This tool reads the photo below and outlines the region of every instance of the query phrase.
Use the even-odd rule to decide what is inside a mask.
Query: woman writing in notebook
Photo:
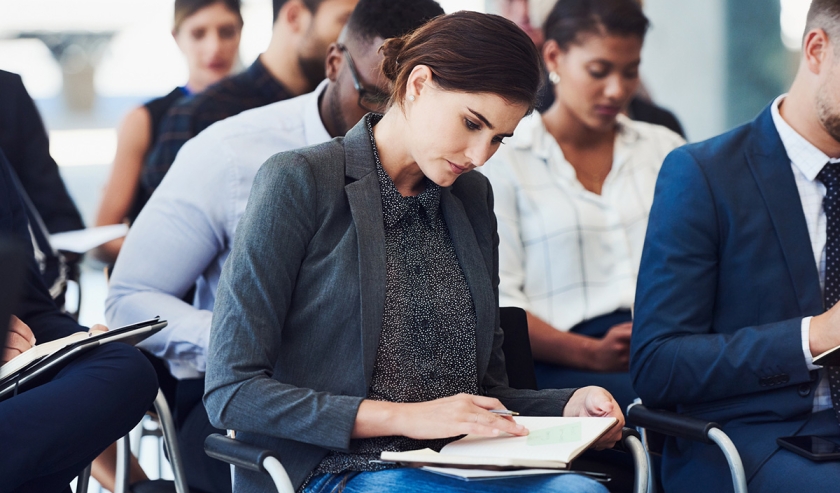
[[[382,452],[441,447],[461,434],[525,435],[529,431],[492,411],[510,408],[527,415],[616,417],[620,422],[596,443],[596,447],[611,447],[620,436],[623,416],[609,393],[597,387],[541,391],[515,390],[507,386],[497,302],[497,242],[491,190],[485,177],[469,171],[484,164],[534,106],[540,79],[539,54],[527,35],[504,18],[472,12],[461,12],[436,18],[405,38],[387,40],[383,47],[383,74],[393,82],[392,102],[384,115],[369,114],[342,139],[273,156],[261,169],[220,282],[209,343],[205,401],[213,426],[237,430],[237,439],[279,451],[294,486],[307,492],[372,490],[411,491],[426,487],[447,491],[470,489],[489,491],[605,491],[601,485],[578,475],[503,479],[477,486],[415,470],[372,463]],[[268,489],[267,477],[236,470],[237,489]]]

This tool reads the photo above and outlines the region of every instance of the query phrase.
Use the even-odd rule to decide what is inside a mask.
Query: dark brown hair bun
[[[441,89],[462,92],[495,94],[510,102],[527,104],[530,112],[535,106],[541,79],[541,58],[537,49],[527,35],[512,22],[500,16],[468,11],[461,11],[433,19],[405,37],[387,40],[381,49],[385,58],[382,65],[382,73],[394,83],[391,99],[392,103],[403,105],[409,75],[416,66],[423,65],[429,67],[433,75],[433,80]]]

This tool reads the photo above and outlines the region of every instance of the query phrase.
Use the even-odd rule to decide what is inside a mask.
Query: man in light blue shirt
[[[164,361],[178,382],[174,408],[180,431],[191,435],[179,437],[189,477],[191,455],[198,461],[205,461],[202,447],[205,436],[214,431],[200,402],[206,363],[205,359],[213,307],[221,269],[230,252],[236,227],[245,209],[253,180],[260,166],[273,154],[316,144],[344,134],[369,111],[384,111],[390,89],[386,78],[381,73],[379,48],[385,39],[409,33],[431,18],[444,13],[434,0],[360,0],[338,42],[330,45],[326,61],[326,78],[314,92],[241,113],[210,126],[183,146],[166,176],[133,225],[112,272],[105,316],[113,327],[154,314],[169,320],[168,328],[143,342],[141,347]],[[194,285],[196,291],[190,303],[182,300]]]

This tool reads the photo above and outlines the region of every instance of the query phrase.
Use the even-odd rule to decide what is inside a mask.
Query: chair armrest
[[[641,440],[639,432],[635,428],[625,427],[622,430],[622,435],[620,440],[614,445],[613,449],[619,451],[625,452],[629,452],[627,444],[628,437],[634,437],[639,440]]]
[[[264,466],[265,458],[272,457],[279,461],[278,455],[273,451],[262,449],[216,433],[210,435],[205,439],[204,446],[205,453],[212,458],[240,467],[256,472],[268,472]]]
[[[634,403],[629,406],[627,412],[627,422],[633,426],[638,426],[652,431],[670,436],[706,443],[714,443],[709,437],[709,432],[713,429],[721,427],[716,423],[705,421],[673,412],[659,409],[650,409],[641,404]]]

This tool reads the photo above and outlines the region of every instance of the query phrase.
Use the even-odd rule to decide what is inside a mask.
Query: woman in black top
[[[116,155],[110,177],[106,185],[96,220],[97,226],[132,222],[150,197],[138,186],[143,160],[147,152],[153,148],[158,132],[158,125],[173,103],[182,97],[201,92],[210,85],[222,79],[230,73],[237,55],[243,22],[241,17],[239,0],[176,0],[172,35],[187,60],[189,75],[186,85],[175,89],[167,95],[153,100],[131,111],[124,120],[119,130]],[[113,263],[118,255],[123,239],[117,239],[97,248],[97,257],[108,263]]]

